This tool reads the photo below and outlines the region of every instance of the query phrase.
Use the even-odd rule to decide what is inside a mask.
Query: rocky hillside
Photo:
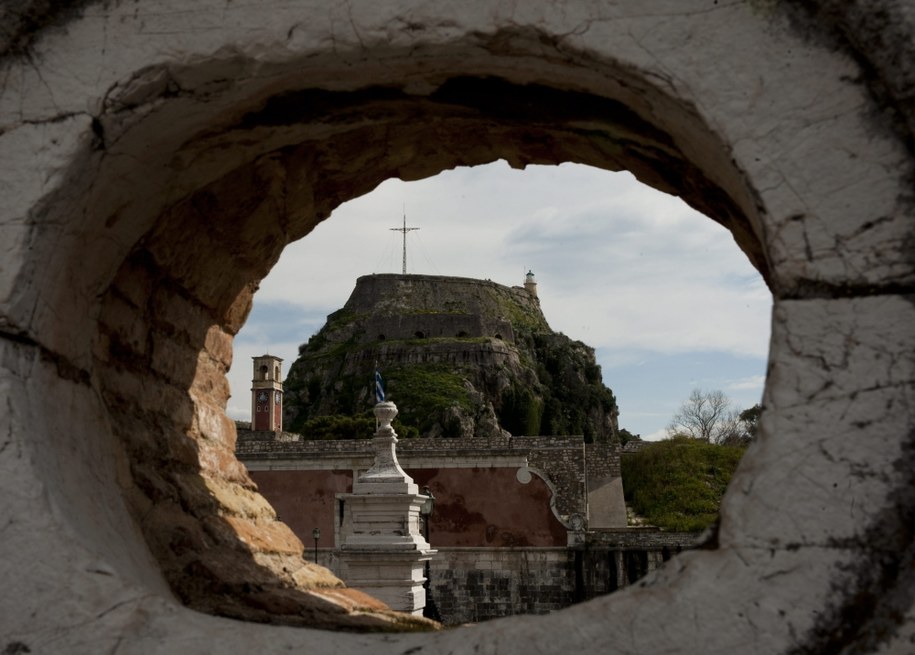
[[[400,411],[398,431],[402,436],[494,436],[506,431],[514,435],[584,434],[589,441],[617,438],[617,406],[612,392],[604,386],[592,348],[549,329],[536,298],[521,287],[510,288],[488,281],[450,277],[393,274],[360,277],[345,307],[329,316],[326,325],[302,347],[285,380],[285,429],[314,437],[334,424],[352,432],[353,417],[367,416],[374,402],[373,375],[376,365],[384,377],[387,399],[396,402]],[[367,429],[359,427],[353,437],[371,436],[371,422],[365,418]]]

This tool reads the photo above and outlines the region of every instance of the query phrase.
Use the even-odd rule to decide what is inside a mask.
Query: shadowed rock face
[[[0,486],[3,494],[0,572],[10,591],[0,599],[0,632],[5,650],[96,652],[129,644],[132,651],[309,652],[636,652],[728,653],[909,652],[915,636],[915,490],[915,359],[913,159],[915,21],[910,0],[774,2],[551,2],[463,4],[440,1],[340,3],[292,0],[239,3],[144,0],[137,2],[3,2],[0,96]],[[338,583],[304,562],[233,456],[235,429],[224,413],[232,338],[247,314],[252,295],[287,242],[304,236],[341,203],[394,176],[411,180],[500,158],[516,166],[573,161],[632,173],[661,191],[676,193],[727,228],[767,280],[774,298],[771,350],[759,437],[731,482],[714,547],[680,556],[638,588],[533,621],[508,620],[491,629],[384,638],[257,626],[200,614],[178,603],[235,617],[313,626],[397,625],[368,602],[334,599]]]
[[[363,414],[374,402],[374,369],[382,371],[388,396],[401,404],[400,424],[427,437],[497,437],[505,430],[516,435],[584,434],[588,441],[616,439],[616,403],[611,391],[603,386],[592,348],[551,331],[535,298],[522,288],[508,288],[489,281],[449,277],[413,275],[373,275],[360,278],[345,306],[330,316],[326,325],[303,346],[285,381],[284,423],[288,430],[309,433],[308,419],[333,415]]]

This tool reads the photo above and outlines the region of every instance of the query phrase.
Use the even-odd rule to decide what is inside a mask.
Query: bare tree
[[[719,443],[733,439],[740,430],[738,410],[732,409],[730,399],[720,390],[705,391],[693,388],[688,401],[684,402],[674,416],[667,429],[669,436],[683,435],[713,443]]]

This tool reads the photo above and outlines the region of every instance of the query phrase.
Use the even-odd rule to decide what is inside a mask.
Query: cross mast
[[[403,226],[396,228],[390,228],[391,231],[397,231],[402,233],[403,237],[403,246],[402,269],[403,274],[407,275],[407,259],[406,238],[407,232],[419,230],[419,227],[406,227],[406,221],[405,212],[404,210],[403,219]]]

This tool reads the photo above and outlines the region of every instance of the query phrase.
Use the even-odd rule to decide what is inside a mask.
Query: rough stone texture
[[[387,2],[115,0],[109,2],[5,3],[0,70],[0,399],[0,577],[7,585],[0,608],[5,651],[96,653],[129,645],[132,652],[434,652],[905,653],[915,648],[915,541],[913,317],[913,68],[915,6],[911,0],[809,0],[802,2],[679,0],[561,3],[543,0],[478,4]],[[574,161],[633,172],[646,183],[678,194],[726,227],[769,283],[776,301],[761,437],[748,453],[723,504],[717,547],[685,553],[633,588],[550,615],[425,635],[357,635],[245,623],[192,611],[172,594],[196,598],[196,607],[264,620],[291,615],[304,596],[315,598],[300,560],[240,545],[225,517],[242,518],[209,495],[206,480],[244,496],[251,484],[233,455],[234,429],[222,413],[230,339],[244,320],[255,288],[287,242],[305,235],[336,206],[392,176],[412,179],[502,157],[514,165]],[[311,625],[354,625],[374,606],[329,588],[298,620]],[[245,595],[234,582],[249,577],[267,583]]]
[[[576,550],[564,548],[437,548],[438,553],[430,565],[430,592],[427,596],[436,607],[445,625],[458,625],[523,614],[547,614],[596,597],[628,587],[675,555],[695,545],[695,535],[682,533],[663,533],[655,531],[640,531],[635,533],[588,533],[587,546]]]
[[[452,626],[525,614],[547,614],[636,584],[642,577],[656,570],[672,557],[698,545],[697,534],[660,532],[656,528],[619,531],[589,531],[577,547],[517,547],[511,548],[435,546],[436,552],[429,565],[430,590],[426,597],[438,613],[442,624]],[[318,562],[334,571],[341,571],[344,567],[339,551],[330,548],[318,550]]]

